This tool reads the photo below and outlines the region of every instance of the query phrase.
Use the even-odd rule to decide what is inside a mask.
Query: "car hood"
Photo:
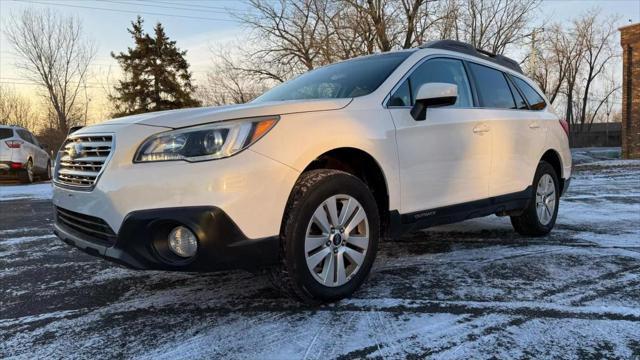
[[[280,101],[260,103],[252,103],[214,107],[193,108],[155,112],[124,117],[111,120],[101,123],[101,125],[137,124],[177,128],[219,121],[251,117],[320,111],[337,110],[345,107],[352,101],[351,97],[346,99],[330,99]]]

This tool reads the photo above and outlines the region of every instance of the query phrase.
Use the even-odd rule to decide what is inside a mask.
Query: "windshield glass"
[[[377,89],[382,83],[396,68],[402,62],[411,55],[412,51],[404,51],[354,59],[319,68],[303,74],[268,91],[252,102],[259,102],[306,99],[348,98],[366,95]]]

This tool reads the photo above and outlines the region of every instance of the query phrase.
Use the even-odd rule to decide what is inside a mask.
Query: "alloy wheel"
[[[27,164],[26,168],[28,179],[30,183],[33,182],[34,178],[33,168],[33,164],[31,160],[29,160]]]
[[[334,287],[344,285],[357,274],[363,264],[369,245],[369,222],[365,211],[361,204],[354,198],[348,195],[335,195],[327,199],[317,207],[307,227],[305,242],[305,256],[307,265],[315,280],[325,286]]]
[[[554,179],[548,174],[544,174],[539,180],[536,192],[536,211],[538,219],[543,226],[549,224],[555,211],[556,203],[556,193]]]

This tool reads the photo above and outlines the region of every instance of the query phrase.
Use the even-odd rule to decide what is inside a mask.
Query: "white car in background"
[[[0,178],[4,179],[9,178],[14,178],[19,180],[24,183],[31,183],[37,178],[49,180],[51,173],[51,160],[49,155],[45,149],[40,145],[35,136],[25,128],[13,126],[0,125]]]
[[[559,119],[535,84],[524,76],[517,62],[502,56],[489,54],[455,41],[435,41],[418,48],[357,58],[310,71],[269,91],[248,104],[158,112],[126,117],[83,128],[70,135],[59,152],[54,177],[55,233],[66,242],[89,253],[136,268],[184,271],[205,271],[233,268],[255,269],[268,268],[275,285],[296,298],[310,302],[332,301],[348,296],[363,283],[373,264],[380,236],[394,238],[407,231],[489,215],[510,216],[515,231],[527,236],[544,236],[554,227],[561,195],[570,183],[571,163],[566,123]]]

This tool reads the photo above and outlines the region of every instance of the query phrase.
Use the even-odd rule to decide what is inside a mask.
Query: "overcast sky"
[[[83,21],[87,36],[94,39],[98,48],[97,57],[91,69],[97,78],[107,73],[110,66],[115,69],[116,63],[109,56],[110,51],[122,51],[131,45],[131,39],[126,29],[136,14],[142,15],[149,30],[157,21],[162,22],[170,38],[177,41],[179,48],[188,51],[188,58],[196,80],[204,76],[209,64],[209,47],[213,44],[223,44],[232,41],[241,41],[245,32],[228,12],[248,10],[244,1],[206,0],[165,0],[161,1],[141,0],[0,0],[0,26],[4,31],[9,17],[27,7],[43,8],[50,7],[63,13],[76,15]],[[543,2],[536,17],[540,22],[544,19],[555,20],[567,20],[594,7],[599,7],[604,14],[621,16],[620,26],[640,22],[640,0],[549,0]],[[22,93],[32,93],[33,87],[27,84],[15,67],[16,58],[3,33],[0,37],[0,84],[12,86]],[[97,93],[99,89],[97,84],[93,84]],[[103,106],[97,103],[97,107]]]

